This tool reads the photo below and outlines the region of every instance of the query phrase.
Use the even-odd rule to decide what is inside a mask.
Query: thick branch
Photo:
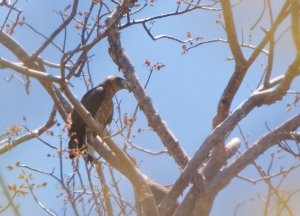
[[[300,1],[298,0],[292,0],[291,17],[291,22],[292,34],[293,38],[297,53],[298,55],[300,52]]]
[[[226,186],[236,175],[248,165],[261,155],[268,149],[274,145],[279,143],[284,140],[294,140],[293,132],[300,126],[300,115],[296,115],[296,116],[287,121],[283,124],[267,134],[262,137],[243,154],[235,161],[229,166],[222,171],[212,180],[208,186],[207,190],[216,193]]]
[[[236,62],[235,70],[228,83],[223,93],[219,102],[218,107],[217,113],[213,120],[213,127],[216,127],[218,125],[228,117],[231,105],[232,102],[247,72],[253,61],[258,55],[264,47],[268,41],[274,39],[273,35],[277,27],[282,21],[285,16],[288,3],[284,5],[274,24],[272,26],[270,33],[262,41],[258,47],[254,51],[248,62],[246,62],[242,53],[241,48],[238,43],[230,2],[229,0],[220,0],[224,11],[225,27],[228,38],[228,41]],[[209,173],[216,173],[224,164],[226,160],[226,157],[224,157],[224,153],[225,149],[223,140],[220,140],[215,146],[213,150],[212,155],[208,163],[208,167],[214,168],[213,169],[209,169]],[[223,135],[226,136],[226,134]],[[205,206],[205,204],[202,205]]]
[[[9,50],[16,55],[16,57],[24,64],[11,63],[13,62],[0,58],[0,68],[8,68],[25,75],[29,77],[33,77],[39,79],[54,101],[56,106],[57,106],[58,110],[65,121],[66,121],[66,112],[70,111],[70,106],[61,94],[53,84],[52,82],[61,83],[61,78],[57,76],[54,76],[45,72],[41,61],[37,62],[32,61],[32,59],[22,46],[15,40],[10,36],[3,32],[0,32],[0,42]]]
[[[291,1],[286,1],[279,14],[268,32],[249,58],[247,62],[243,61],[237,62],[234,72],[223,93],[219,102],[218,107],[217,113],[213,121],[213,127],[215,127],[219,124],[228,116],[231,104],[233,99],[243,80],[245,76],[248,69],[252,64],[272,37],[274,33],[282,21],[283,21],[287,14],[287,10]],[[229,40],[229,44],[231,43]]]
[[[106,181],[105,176],[103,172],[103,168],[101,164],[99,163],[96,164],[96,169],[101,185],[101,186],[103,193],[105,208],[106,211],[108,216],[113,216],[113,210],[110,198],[110,195],[109,188]]]
[[[114,26],[112,25],[108,32],[108,40],[110,44],[109,52],[112,58],[122,71],[127,81],[128,81],[141,109],[145,114],[148,120],[149,126],[153,128],[160,138],[162,142],[167,149],[169,154],[173,156],[178,165],[183,169],[189,161],[188,156],[186,152],[181,148],[179,143],[166,124],[152,103],[150,98],[146,92],[140,84],[140,83],[135,72],[135,70],[129,59],[124,52],[124,50],[121,44],[119,31],[117,33],[117,22]],[[110,17],[109,22],[110,23],[114,22],[118,18],[116,13]]]
[[[237,38],[236,29],[234,22],[233,14],[232,11],[231,4],[229,0],[221,0],[221,4],[223,9],[223,13],[225,24],[225,29],[227,34],[229,45],[231,49],[232,53],[237,64],[243,64],[245,61],[242,51]]]
[[[44,85],[47,89],[47,90],[51,97],[54,102],[57,109],[65,122],[67,122],[68,117],[68,113],[72,112],[71,111],[70,105],[65,99],[58,89],[57,89],[55,85],[51,85],[49,84],[48,86]]]
[[[31,69],[20,64],[13,63],[9,61],[2,58],[0,58],[0,68],[8,68],[18,72],[27,76],[33,77],[38,79],[42,81],[59,82],[61,81],[61,78],[57,76],[53,76],[53,75],[42,72],[37,70]]]
[[[174,216],[187,215],[191,215],[194,209],[202,212],[198,212],[198,215],[206,215],[203,211],[208,210],[209,211],[211,206],[209,206],[207,202],[206,202],[202,204],[207,206],[202,206],[205,208],[200,208],[194,207],[195,203],[196,200],[199,195],[202,195],[205,182],[213,177],[215,173],[211,171],[214,170],[213,163],[203,168],[203,173],[206,178],[207,179],[197,179],[198,183],[193,185],[186,196],[181,204],[176,210],[174,214]],[[226,149],[225,155],[226,159],[228,159],[234,155],[237,151],[240,146],[241,142],[239,138],[234,138],[229,142],[225,145]],[[208,200],[213,200],[211,196]]]
[[[285,95],[292,81],[295,76],[299,75],[299,59],[296,59],[289,69],[280,83],[276,88],[260,92],[254,92],[251,97],[240,105],[233,113],[214,129],[212,133],[208,136],[192,158],[189,163],[175,183],[172,188],[168,194],[161,203],[158,210],[165,212],[161,215],[168,215],[172,206],[179,196],[187,186],[192,178],[194,173],[196,173],[199,166],[203,163],[210,151],[222,138],[228,134],[234,129],[238,122],[242,120],[246,115],[256,107],[261,106],[265,104],[271,104],[280,99]]]
[[[31,60],[30,57],[22,46],[15,40],[12,37],[5,33],[1,31],[0,32],[0,43],[2,44],[9,50],[21,61],[26,65],[27,64],[32,61]]]

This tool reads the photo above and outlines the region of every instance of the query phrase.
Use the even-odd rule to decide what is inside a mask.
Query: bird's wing
[[[69,149],[72,149],[81,148],[84,142],[84,140],[86,133],[86,125],[79,115],[75,109],[74,109],[72,113],[71,114],[71,125],[69,131],[70,140],[68,145]],[[96,87],[88,91],[83,97],[81,101],[81,102],[86,109],[94,116],[102,102],[104,97],[104,88],[101,86],[96,86]]]
[[[97,86],[87,92],[83,97],[81,101],[81,102],[83,105],[92,115],[93,116],[95,115],[102,102],[104,98],[105,92],[104,88],[100,85],[101,86]]]
[[[111,123],[113,114],[113,107],[109,104],[111,104],[111,99],[105,96],[106,92],[111,90],[106,88],[108,88],[109,87],[104,88],[101,84],[97,86],[86,93],[83,97],[81,101],[82,103],[85,107],[97,121],[98,119],[99,127],[102,129],[104,129],[106,125]],[[106,113],[105,117],[103,119],[103,113]],[[102,117],[96,116],[100,113],[98,112],[102,113],[99,115]]]

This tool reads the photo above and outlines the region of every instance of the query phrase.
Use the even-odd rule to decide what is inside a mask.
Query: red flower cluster
[[[151,64],[150,60],[148,59],[146,59],[144,63],[149,69],[151,71],[156,70],[158,71],[162,68],[166,66],[165,64],[158,62],[152,65]]]

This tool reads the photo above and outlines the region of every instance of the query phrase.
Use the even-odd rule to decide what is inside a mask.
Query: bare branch
[[[89,170],[87,164],[88,166],[88,162],[86,160],[85,162],[85,167],[88,175],[87,176],[89,185],[92,195],[92,197],[94,201],[96,208],[96,212],[97,210],[98,215],[101,215],[100,205],[97,199],[98,198],[96,193],[95,192],[94,186],[91,179],[91,175],[90,171],[92,170]]]
[[[102,188],[103,192],[105,207],[106,211],[108,216],[113,216],[113,211],[112,204],[110,198],[110,193],[108,188],[109,188],[106,182],[105,176],[103,172],[103,168],[101,164],[102,163],[97,163],[96,166],[96,170],[101,183]]]
[[[20,137],[13,141],[7,140],[7,144],[0,147],[0,154],[3,154],[10,150],[16,146],[22,143],[37,137],[46,131],[53,126],[55,122],[54,118],[55,118],[56,111],[57,110],[53,109],[50,115],[48,120],[44,125],[37,129],[27,134]]]
[[[58,82],[58,84],[61,80],[61,78],[60,77],[51,75],[44,72],[31,69],[20,64],[14,63],[11,62],[2,58],[0,58],[0,68],[8,68],[18,72],[27,76],[33,77],[39,79],[43,81]]]
[[[49,44],[51,44],[56,36],[70,23],[76,14],[78,5],[78,0],[74,0],[73,7],[71,13],[67,19],[54,31],[51,35],[42,45],[32,56],[32,59],[36,59],[43,51]]]
[[[232,10],[230,1],[228,0],[222,0],[220,1],[223,9],[223,13],[225,24],[225,29],[227,34],[229,45],[230,47],[235,60],[238,65],[240,64],[244,64],[245,63],[245,59],[238,41],[236,33],[236,28],[234,22]]]
[[[120,206],[121,211],[121,215],[126,215],[125,206],[120,190],[116,179],[114,174],[112,166],[109,165],[108,168],[109,168],[109,172],[111,177],[112,183],[113,188],[115,188],[117,195],[118,199],[116,199],[116,201]]]
[[[36,196],[33,191],[33,189],[30,183],[29,184],[29,180],[26,180],[27,184],[27,185],[32,196],[36,204],[49,215],[54,216],[58,215],[56,214],[45,206]]]
[[[230,133],[241,119],[242,119],[251,111],[256,107],[261,106],[265,104],[270,104],[276,101],[281,99],[288,89],[292,81],[295,76],[299,75],[299,59],[296,59],[287,72],[284,77],[280,84],[277,88],[260,92],[254,92],[250,98],[244,102],[227,118],[213,130],[211,134],[207,137],[195,154],[187,166],[176,181],[172,188],[168,194],[160,204],[160,209],[164,211],[166,215],[169,213],[170,209],[169,209],[175,201],[187,186],[194,174],[198,168],[204,161],[207,157],[211,149],[224,137]]]
[[[268,42],[272,37],[272,36],[277,29],[280,24],[281,24],[288,14],[287,10],[290,5],[290,1],[292,0],[287,0],[284,5],[283,5],[281,10],[274,22],[270,29],[257,47],[257,48],[248,59],[247,62],[247,67],[249,67],[255,60],[261,52],[261,50],[265,47]]]
[[[128,81],[141,109],[145,114],[148,120],[149,126],[153,128],[160,138],[168,150],[168,153],[172,156],[182,169],[185,167],[188,162],[188,156],[186,152],[181,148],[179,143],[170,130],[156,109],[153,105],[149,96],[142,87],[139,82],[133,66],[128,58],[125,53],[121,43],[119,34],[116,30],[117,26],[112,26],[109,30],[108,38],[110,45],[109,51],[111,56],[114,61],[122,71],[127,81]]]
[[[199,46],[205,45],[206,44],[215,43],[217,42],[228,43],[228,40],[223,39],[219,38],[221,39],[214,39],[200,42],[195,44],[191,46],[186,48],[187,52],[188,51]],[[239,45],[240,47],[247,48],[254,50],[257,48],[257,47],[251,44],[249,44],[243,43]],[[269,51],[265,49],[262,49],[261,52],[266,55],[269,55]]]
[[[209,184],[208,187],[213,190],[208,190],[210,191],[216,192],[218,191],[230,182],[231,179],[235,176],[244,168],[255,159],[272,146],[278,143],[283,140],[293,140],[292,133],[286,134],[287,131],[291,132],[296,130],[300,125],[300,115],[296,115],[296,116],[287,121],[280,126],[275,129],[262,137],[235,161],[230,165],[219,173]]]

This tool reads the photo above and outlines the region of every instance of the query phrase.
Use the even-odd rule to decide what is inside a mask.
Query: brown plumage
[[[108,77],[104,82],[98,85],[87,92],[83,97],[81,101],[83,105],[91,114],[94,118],[97,123],[100,129],[105,130],[106,126],[111,123],[113,115],[113,103],[112,99],[116,92],[122,89],[129,89],[127,82],[123,79],[119,77],[113,75]],[[70,121],[69,134],[70,140],[68,146],[70,159],[80,155],[82,151],[88,151],[88,156],[93,157],[91,149],[93,149],[89,144],[93,142],[96,135],[89,129],[79,115],[76,110],[72,110],[74,111],[70,114]]]

